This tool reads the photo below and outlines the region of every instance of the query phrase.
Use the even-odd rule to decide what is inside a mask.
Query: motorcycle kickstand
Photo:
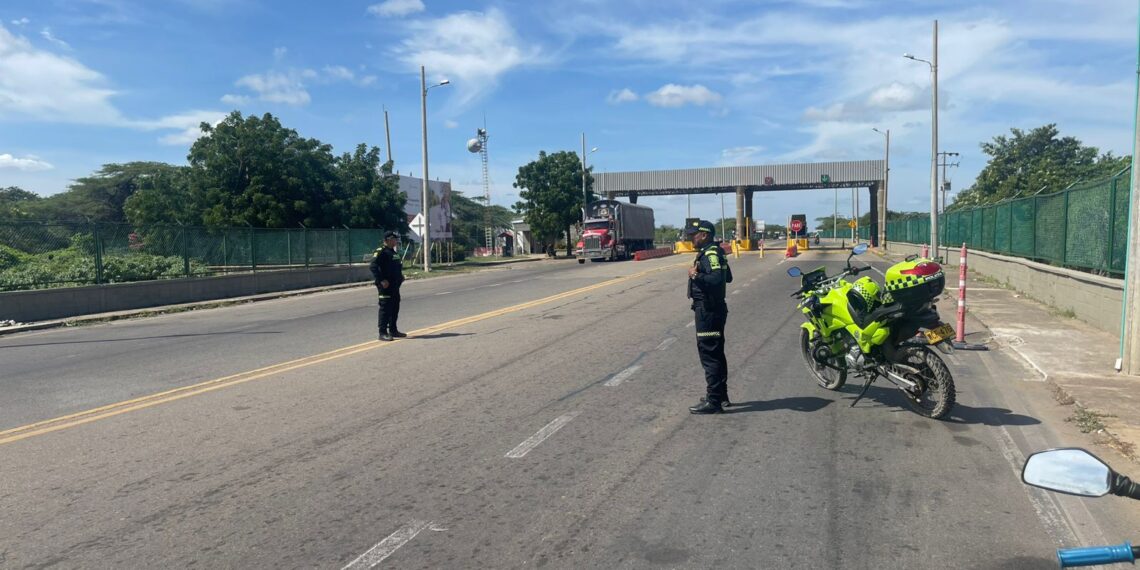
[[[863,398],[865,394],[868,390],[870,386],[878,376],[877,372],[870,374],[861,391],[849,407],[853,407]]]

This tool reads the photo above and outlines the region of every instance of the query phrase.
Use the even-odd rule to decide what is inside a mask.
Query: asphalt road
[[[685,410],[704,392],[684,286],[683,258],[612,264],[537,263],[501,271],[408,284],[401,324],[420,338],[374,343],[374,292],[366,289],[0,339],[4,397],[0,465],[0,567],[25,568],[516,568],[1052,568],[1054,547],[1119,542],[1136,538],[1137,518],[1117,500],[1062,497],[1027,488],[1018,479],[1019,464],[1030,450],[1084,442],[1025,368],[1002,353],[958,353],[949,361],[959,386],[959,404],[949,421],[929,421],[908,411],[893,388],[877,385],[857,407],[848,407],[858,386],[828,393],[809,380],[797,354],[798,316],[786,294],[795,286],[776,257],[734,259],[727,338],[732,413],[695,417]],[[109,404],[104,410],[27,429],[17,427]],[[113,403],[179,387],[182,391],[117,407]]]

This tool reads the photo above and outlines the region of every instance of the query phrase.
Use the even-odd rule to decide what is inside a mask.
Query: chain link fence
[[[262,270],[328,266],[370,262],[374,249],[381,245],[383,231],[378,229],[303,229],[211,228],[184,226],[138,226],[126,224],[55,222],[0,222],[0,291],[217,275]]]
[[[1076,184],[1061,192],[1012,200],[989,206],[945,213],[939,219],[939,240],[942,245],[956,247],[963,243],[972,249],[1028,258],[1061,266],[1113,275],[1122,275],[1125,270],[1128,223],[1128,204],[1131,182],[1131,169],[1126,169],[1112,177]],[[888,222],[886,240],[919,244],[929,242],[930,222],[928,216]]]

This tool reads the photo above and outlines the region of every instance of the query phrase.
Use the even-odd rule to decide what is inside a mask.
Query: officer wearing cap
[[[403,338],[408,336],[398,330],[397,323],[400,306],[400,287],[404,279],[402,271],[402,262],[396,255],[395,249],[399,241],[399,236],[394,232],[390,231],[385,233],[383,246],[375,251],[370,267],[379,296],[378,324],[379,330],[379,339],[383,341],[391,341],[395,338]]]
[[[712,242],[716,227],[705,219],[689,223],[685,231],[687,237],[693,242],[697,255],[688,273],[688,296],[692,301],[691,307],[694,312],[698,354],[705,373],[707,386],[706,395],[698,404],[689,408],[690,412],[696,414],[722,413],[724,406],[730,405],[727,390],[728,369],[724,349],[725,344],[724,331],[727,317],[726,284],[732,282],[732,274],[725,255],[718,245]]]

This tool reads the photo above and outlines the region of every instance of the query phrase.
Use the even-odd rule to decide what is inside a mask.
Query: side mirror
[[[853,255],[860,255],[866,252],[868,248],[867,244],[859,244],[852,249]]]
[[[787,274],[791,277],[798,277],[802,275],[802,271],[799,267],[793,266],[787,270]]]
[[[1099,497],[1108,494],[1115,474],[1109,466],[1087,451],[1077,448],[1065,448],[1035,453],[1028,458],[1023,470],[1022,479],[1024,483],[1041,488],[1074,495],[1090,497]]]

